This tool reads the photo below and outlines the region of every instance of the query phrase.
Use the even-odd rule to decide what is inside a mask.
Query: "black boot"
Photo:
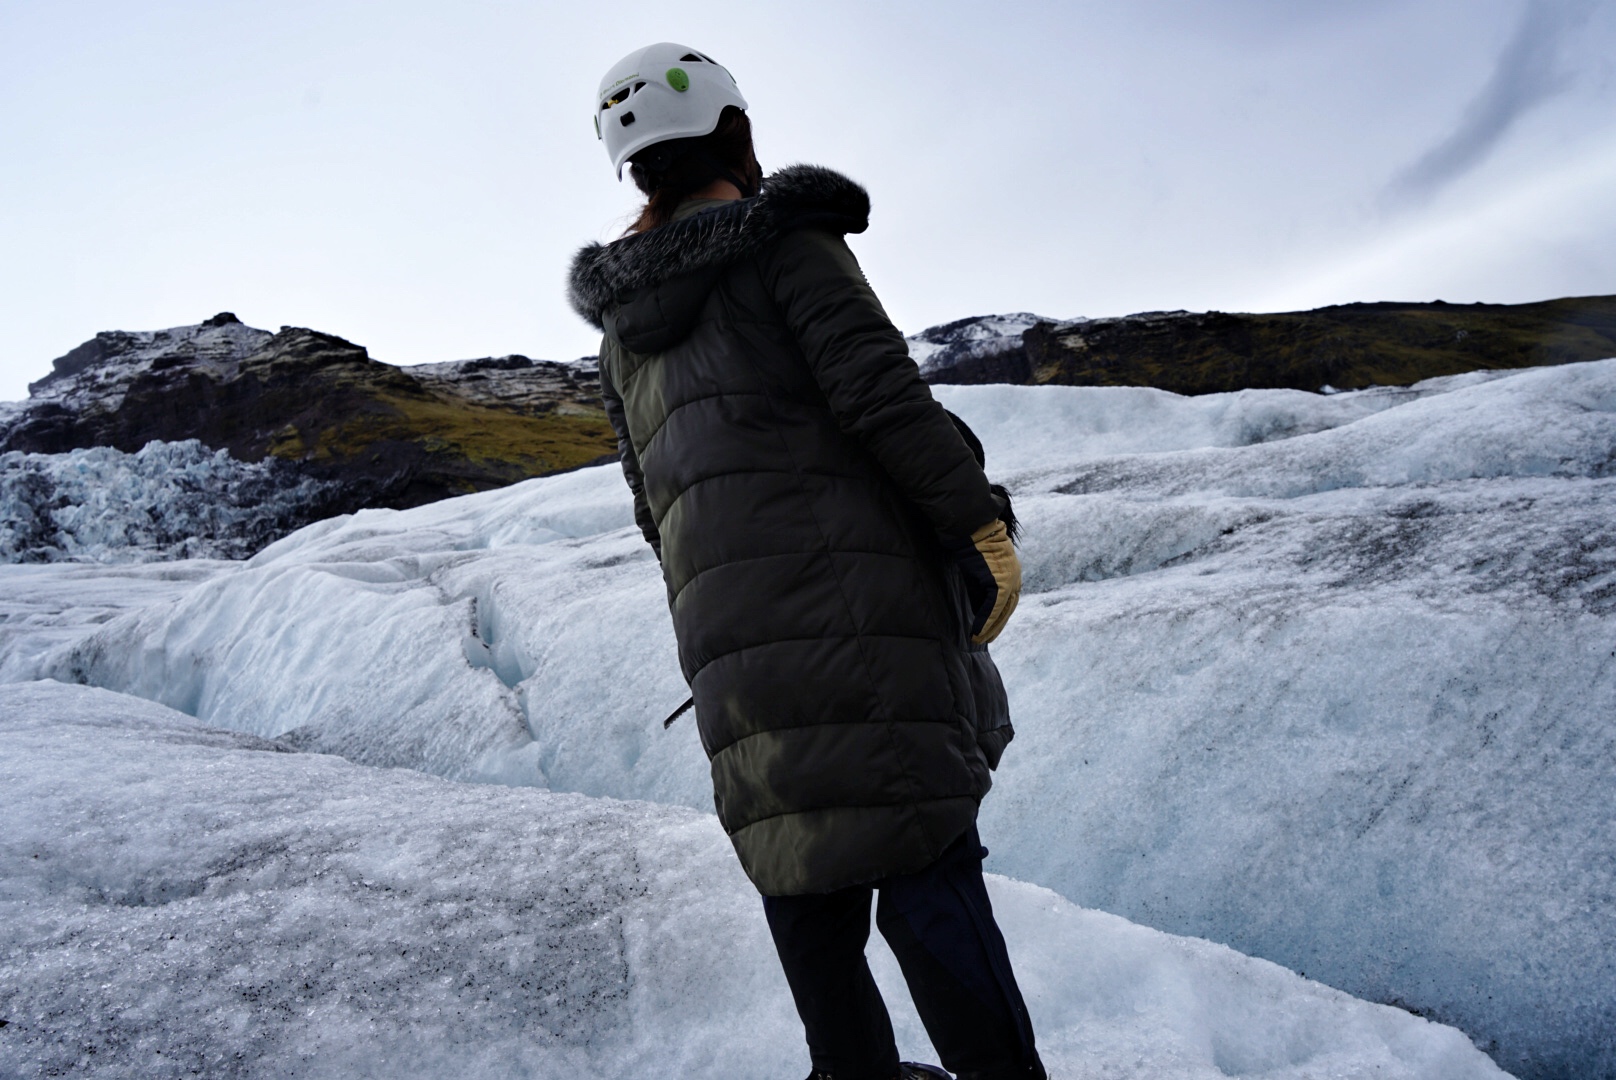
[[[958,1074],[957,1080],[1048,1080],[1047,1074],[1040,1061],[1035,1059],[1031,1065],[1008,1066],[981,1071],[966,1072]]]
[[[953,1080],[952,1076],[944,1070],[932,1065],[910,1062],[900,1062],[898,1080]],[[834,1075],[816,1070],[809,1075],[807,1080],[835,1080]]]

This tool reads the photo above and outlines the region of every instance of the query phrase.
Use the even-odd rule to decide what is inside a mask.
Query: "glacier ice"
[[[1224,942],[1371,1000],[1398,1003],[1460,1027],[1522,1076],[1600,1075],[1616,1070],[1616,804],[1616,397],[1616,360],[1330,395],[1265,390],[1187,398],[1143,388],[936,387],[937,397],[974,425],[1027,523],[1023,608],[995,647],[1019,730],[982,815],[991,868],[1154,927]],[[659,720],[684,698],[660,576],[635,529],[620,475],[608,466],[400,512],[370,511],[309,526],[241,564],[196,564],[186,587],[121,603],[75,566],[0,567],[0,581],[24,583],[0,628],[0,676],[90,683],[166,704],[212,724],[371,764],[576,793],[711,807],[705,759],[687,728],[662,733]],[[78,626],[51,590],[96,589]]]
[[[225,450],[213,451],[194,439],[172,443],[154,441],[132,454],[105,446],[50,455],[12,451],[0,454],[0,563],[73,561],[116,562],[187,558],[241,559],[309,519],[309,511],[334,484],[294,473],[290,467],[274,459],[253,463],[236,460]]]
[[[152,703],[97,689],[28,682],[0,688],[0,940],[0,1074],[129,1077],[495,1078],[756,1077],[800,1075],[808,1057],[758,902],[713,816],[679,808],[444,781],[414,771],[372,769],[212,727]],[[1458,1032],[1389,1007],[1369,1004],[1218,945],[1164,934],[1073,905],[1047,890],[991,875],[988,883],[1054,1075],[1146,1076],[1486,1080],[1504,1075]],[[872,957],[906,1055],[932,1055],[883,946]]]

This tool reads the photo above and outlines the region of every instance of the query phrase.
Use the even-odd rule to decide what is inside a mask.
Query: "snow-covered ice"
[[[940,399],[974,425],[1025,520],[1026,597],[996,649],[1019,731],[982,816],[993,869],[1144,924],[1226,943],[1371,1000],[1399,1003],[1460,1027],[1521,1076],[1607,1075],[1616,1065],[1616,556],[1616,360],[1326,396],[1275,390],[1184,398],[1154,390],[995,386],[935,388]],[[156,602],[107,600],[111,583],[72,566],[0,567],[8,592],[0,675],[90,683],[166,704],[210,723],[370,765],[710,809],[706,763],[687,725],[663,733],[659,720],[684,698],[660,575],[635,529],[619,473],[600,467],[402,512],[369,511],[302,529],[244,564],[192,564],[196,581]],[[78,628],[63,594],[96,589]]]
[[[34,682],[0,688],[0,940],[0,1075],[463,1078],[790,1077],[806,1070],[806,1051],[757,901],[713,817],[678,808],[443,781],[411,771],[373,769],[200,724],[162,706],[97,689]],[[1504,1075],[1458,1032],[1389,1007],[1369,1004],[1218,945],[1169,935],[1075,906],[1047,890],[993,876],[988,882],[1054,1076],[1484,1079]],[[884,947],[873,958],[906,1054],[931,1054]]]

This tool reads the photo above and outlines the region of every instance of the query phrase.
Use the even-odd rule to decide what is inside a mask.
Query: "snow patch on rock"
[[[260,349],[274,334],[242,324],[232,313],[222,313],[201,323],[153,331],[105,331],[54,361],[52,373],[29,386],[29,407],[48,402],[72,410],[95,409],[115,412],[132,382],[155,365],[172,366],[185,363],[214,373],[221,378],[231,376],[239,363]]]
[[[922,377],[930,381],[950,382],[949,373],[974,361],[980,362],[1022,350],[1022,334],[1037,323],[1053,321],[1034,314],[1022,312],[1006,314],[971,317],[932,327],[906,338],[910,356],[920,367]],[[1012,382],[1024,381],[1024,372],[996,372],[996,374],[1018,376],[1001,380]]]

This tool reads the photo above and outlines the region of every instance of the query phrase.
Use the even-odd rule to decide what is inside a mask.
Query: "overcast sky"
[[[623,53],[661,39],[695,46],[731,68],[748,100],[765,169],[803,160],[843,170],[872,192],[872,228],[852,243],[891,316],[907,332],[967,315],[1020,310],[1067,318],[1159,309],[1283,310],[1374,299],[1510,302],[1616,291],[1616,0],[1186,0],[736,4],[491,2],[0,0],[0,400],[20,398],[56,356],[103,329],[150,329],[195,322],[225,309],[256,326],[307,325],[363,343],[378,360],[411,363],[511,353],[566,359],[595,351],[597,337],[566,308],[562,279],[575,246],[619,234],[637,201],[631,185],[616,182],[590,122],[597,79]]]

